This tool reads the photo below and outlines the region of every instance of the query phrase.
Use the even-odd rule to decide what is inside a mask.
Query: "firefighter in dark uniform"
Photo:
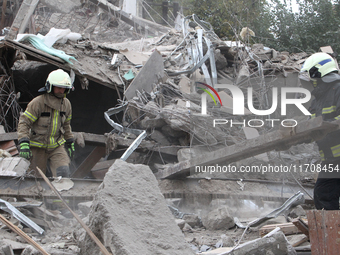
[[[340,119],[340,77],[337,64],[333,58],[328,53],[315,53],[306,59],[299,74],[301,82],[308,82],[312,83],[314,88],[312,94],[315,98],[312,102],[310,109],[311,117],[322,116],[324,121],[332,121]],[[319,172],[314,189],[314,200],[316,209],[335,210],[339,210],[340,184],[340,130],[326,134],[322,139],[316,141],[322,161],[321,165],[313,167]]]

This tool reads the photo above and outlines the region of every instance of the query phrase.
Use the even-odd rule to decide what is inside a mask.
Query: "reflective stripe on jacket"
[[[27,108],[20,118],[18,126],[18,140],[25,138],[29,138],[30,142],[30,146],[50,149],[54,149],[63,144],[64,144],[67,139],[73,138],[70,124],[72,116],[71,102],[66,98],[60,99],[49,93],[38,96],[35,98],[28,104]]]
[[[340,119],[340,75],[339,79],[333,82],[329,83],[325,83],[318,79],[318,90],[316,94],[314,92],[315,98],[312,102],[310,110],[312,117],[316,117],[322,115],[324,121],[331,121],[335,120]],[[339,159],[340,155],[340,130],[338,130],[326,135],[323,139],[317,141],[321,158],[322,158],[322,161],[331,162]]]

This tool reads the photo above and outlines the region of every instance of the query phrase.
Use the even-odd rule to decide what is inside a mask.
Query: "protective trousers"
[[[51,171],[53,176],[54,177],[58,176],[69,177],[70,173],[69,169],[70,159],[63,145],[60,145],[56,149],[52,150],[47,150],[42,148],[32,147],[31,148],[32,153],[33,157],[32,156],[31,162],[30,169],[33,170],[35,175],[39,176],[38,172],[34,170],[39,167],[46,176],[47,165],[49,165]]]
[[[314,190],[314,201],[316,209],[320,210],[324,209],[325,210],[339,210],[340,186],[340,162],[339,161],[332,163],[327,163],[323,162],[321,166],[322,166],[323,171],[319,172],[318,178],[315,185]]]

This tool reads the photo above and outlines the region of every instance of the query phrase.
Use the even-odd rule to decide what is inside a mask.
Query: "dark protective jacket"
[[[18,126],[18,138],[19,142],[26,139],[30,141],[30,146],[41,148],[50,149],[52,150],[65,143],[66,140],[73,139],[73,136],[70,124],[72,116],[72,110],[70,101],[66,98],[59,99],[51,93],[46,93],[35,98],[28,104],[27,108],[20,118]]]
[[[318,79],[318,85],[311,93],[316,97],[312,102],[310,109],[310,113],[312,114],[312,118],[315,117],[322,116],[324,121],[331,121],[340,119],[340,75],[332,73],[333,74],[329,74],[330,79],[325,78]],[[340,130],[327,134],[323,139],[316,141],[319,148],[320,155],[323,161],[327,163],[331,163],[340,160]]]

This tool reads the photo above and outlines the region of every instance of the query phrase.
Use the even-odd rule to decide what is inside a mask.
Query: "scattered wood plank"
[[[49,253],[48,253],[38,244],[25,233],[20,229],[14,225],[3,216],[0,213],[0,220],[14,232],[24,238],[27,242],[31,244],[44,255],[49,255]]]
[[[292,247],[296,247],[305,242],[308,241],[308,237],[307,236],[303,234],[298,234],[300,235],[291,235],[286,237],[288,241],[292,246]]]
[[[276,228],[279,227],[284,234],[287,235],[299,234],[302,232],[292,223],[283,223],[281,224],[274,224],[266,225],[260,228],[259,231],[259,235],[262,237],[269,233]]]
[[[18,151],[15,143],[12,139],[11,141],[0,142],[0,149],[6,150],[7,151],[13,156],[18,155]]]
[[[180,162],[174,165],[170,165],[162,171],[155,173],[156,177],[161,179],[166,178],[181,178],[189,175],[191,170],[195,173],[195,167],[202,165],[214,165],[221,162],[228,164],[233,162],[269,151],[277,149],[277,150],[288,149],[290,146],[305,142],[320,133],[333,131],[339,128],[338,123],[323,122],[322,116],[300,123],[295,128],[286,128],[268,133],[252,139],[247,140],[231,146],[222,148],[212,152],[207,152],[203,156]]]
[[[297,218],[299,219],[295,219],[291,222],[299,229],[300,229],[300,231],[308,237],[308,241],[309,239],[309,229],[307,223],[302,220],[303,219]]]

